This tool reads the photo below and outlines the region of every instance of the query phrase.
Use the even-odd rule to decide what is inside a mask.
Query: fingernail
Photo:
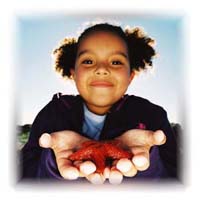
[[[104,180],[100,174],[96,173],[92,174],[90,177],[90,181],[94,184],[103,184],[104,182]]]
[[[106,167],[103,172],[103,175],[106,179],[109,178],[110,172],[110,168]]]
[[[128,159],[120,159],[117,163],[116,168],[122,172],[128,172],[132,167],[132,162]]]
[[[154,133],[154,139],[155,139],[157,143],[162,144],[160,143],[164,142],[165,136],[163,132],[164,131],[159,130],[155,132]]]
[[[120,184],[122,182],[123,178],[122,174],[119,172],[119,171],[115,170],[110,172],[109,181],[111,184]]]
[[[63,171],[62,175],[65,179],[74,180],[78,178],[79,176],[79,172],[76,168],[72,167],[70,168],[66,169],[68,170]]]
[[[91,163],[93,162],[87,161],[85,162],[80,164],[80,171],[86,175],[88,175],[96,171],[96,167],[95,164]]]
[[[137,173],[137,169],[134,167],[132,167],[130,171],[126,172],[123,173],[124,176],[128,177],[132,177],[136,175]]]
[[[41,136],[39,141],[40,145],[41,146],[45,148],[47,148],[51,146],[51,138],[50,134],[46,133],[43,133],[45,134],[41,134],[43,135]]]
[[[148,161],[147,158],[146,158],[143,156],[136,156],[135,158],[134,156],[132,160],[135,165],[140,168],[147,165]]]

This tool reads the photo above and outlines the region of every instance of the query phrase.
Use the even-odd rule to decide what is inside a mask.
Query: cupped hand
[[[80,148],[82,143],[89,140],[88,138],[84,137],[77,133],[72,131],[70,131],[64,130],[66,131],[61,131],[52,133],[50,134],[46,133],[42,134],[42,135],[39,140],[39,145],[44,148],[51,148],[54,152],[59,172],[63,178],[71,180],[77,179],[78,177],[82,177],[87,176],[96,171],[96,167],[94,163],[90,161],[82,162],[77,162],[79,161],[72,163],[72,162],[69,158],[70,155]]]
[[[115,138],[120,141],[122,146],[127,149],[133,153],[133,156],[131,160],[127,159],[121,159],[115,162],[113,166],[114,170],[119,170],[122,174],[123,176],[132,177],[136,175],[138,170],[139,171],[143,171],[147,169],[150,165],[150,148],[156,145],[161,145],[165,143],[166,141],[166,137],[163,131],[159,130],[155,131],[155,132],[147,130],[133,129],[128,131],[127,131],[119,137]]]

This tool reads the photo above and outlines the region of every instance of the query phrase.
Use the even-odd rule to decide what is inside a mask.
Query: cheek
[[[88,73],[85,72],[85,70],[79,69],[77,70],[76,70],[74,78],[74,80],[76,84],[77,88],[82,89],[80,88],[84,88],[87,82],[88,78],[86,77],[88,77]]]
[[[130,81],[130,75],[128,71],[123,71],[125,72],[122,72],[116,75],[117,80],[118,80],[119,85],[121,85],[121,87],[127,87],[129,85]]]
[[[84,74],[83,70],[79,69],[76,69],[75,71],[74,78],[75,82],[79,82],[80,80],[84,78]]]

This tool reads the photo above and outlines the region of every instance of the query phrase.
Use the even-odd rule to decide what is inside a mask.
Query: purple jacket
[[[106,116],[105,123],[100,136],[100,140],[111,139],[116,137],[128,130],[133,129],[140,128],[154,131],[160,129],[166,134],[167,140],[165,144],[160,146],[154,146],[150,151],[150,167],[146,170],[138,173],[135,177],[126,179],[154,178],[158,179],[162,178],[175,177],[177,176],[177,149],[176,138],[167,118],[167,114],[163,108],[152,103],[147,100],[140,97],[126,95],[115,104],[114,104],[110,111]],[[63,130],[72,130],[84,135],[82,132],[82,128],[84,115],[83,110],[83,100],[80,96],[64,95],[58,94],[60,95],[54,95],[53,99],[41,110],[35,119],[31,129],[30,138],[22,150],[21,157],[21,162],[22,178],[32,178],[37,179],[50,178],[63,180],[57,168],[54,154],[51,149],[44,149],[39,146],[38,140],[42,133],[46,132],[50,133]]]

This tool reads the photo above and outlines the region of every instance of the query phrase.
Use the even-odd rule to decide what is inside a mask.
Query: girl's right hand
[[[89,140],[88,138],[84,137],[77,133],[72,131],[70,131],[64,130],[66,131],[61,131],[52,133],[50,134],[46,133],[42,134],[42,135],[39,140],[39,145],[44,148],[51,148],[54,152],[59,172],[64,179],[73,180],[78,178],[79,177],[84,177],[88,176],[96,171],[96,167],[94,163],[90,161],[73,163],[69,160],[69,156],[73,153],[78,149],[79,149],[82,143]]]

